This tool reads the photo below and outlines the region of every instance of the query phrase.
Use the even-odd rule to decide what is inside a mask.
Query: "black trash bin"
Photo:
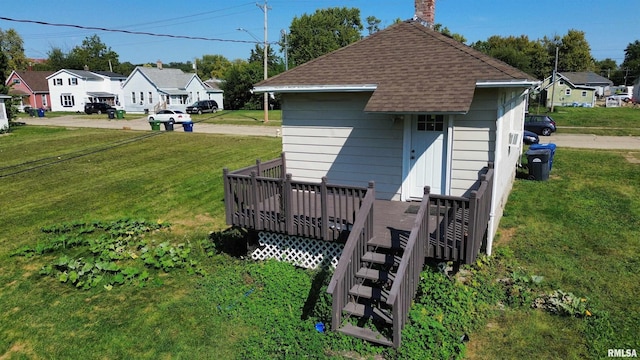
[[[527,157],[529,173],[529,179],[534,180],[540,181],[544,181],[548,180],[550,167],[549,166],[549,162],[551,155],[551,149],[537,149],[535,150],[529,150],[525,153]]]
[[[531,150],[548,149],[550,150],[549,169],[551,172],[554,157],[556,149],[556,144],[552,143],[547,143],[549,144],[532,144],[529,149]]]
[[[164,126],[166,131],[173,131],[174,129],[174,122],[170,121],[166,121],[168,122],[164,122]]]
[[[112,109],[109,109],[108,111],[107,109],[108,119],[115,119],[116,114],[116,110]]]

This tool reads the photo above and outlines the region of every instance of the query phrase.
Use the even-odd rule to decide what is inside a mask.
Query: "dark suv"
[[[548,136],[552,133],[556,131],[556,124],[554,120],[550,117],[546,115],[529,115],[529,114],[525,116],[524,129],[535,133],[539,135]]]
[[[86,103],[84,109],[85,113],[88,114],[93,114],[95,113],[100,114],[107,113],[109,109],[110,110],[116,110],[114,107],[106,103]]]
[[[212,100],[200,100],[191,105],[186,108],[186,112],[192,114],[201,114],[206,112],[215,113],[218,109],[218,105],[216,101]]]

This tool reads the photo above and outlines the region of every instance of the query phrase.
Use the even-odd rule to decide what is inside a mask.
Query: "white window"
[[[587,97],[587,91],[582,91],[582,97]]]
[[[13,79],[13,84],[19,84],[21,83],[20,79]]]
[[[153,103],[152,96],[152,92],[148,92],[148,100],[149,104],[152,104]]]
[[[63,84],[63,80],[59,78],[55,78],[57,79],[54,79],[54,86],[62,86]]]
[[[132,103],[134,103],[135,105],[136,101],[136,96],[135,92],[130,93],[132,94]]]
[[[61,103],[63,107],[73,107],[75,103],[74,98],[74,96],[70,94],[64,94],[62,95],[61,96]]]
[[[69,78],[68,81],[69,85],[78,85],[78,79],[76,78]]]
[[[444,130],[444,115],[418,115],[417,127],[417,131],[436,131],[440,132]]]
[[[568,96],[572,95],[571,94],[571,89],[569,88],[568,87],[565,91],[565,95]]]
[[[48,107],[47,97],[44,93],[43,95],[41,95],[42,102],[42,106],[44,107]]]

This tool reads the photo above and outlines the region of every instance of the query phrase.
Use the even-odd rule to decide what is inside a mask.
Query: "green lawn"
[[[329,274],[305,271],[277,261],[259,262],[232,256],[234,233],[225,232],[221,169],[235,169],[280,155],[280,138],[245,137],[176,132],[138,132],[117,130],[22,127],[0,137],[0,196],[3,200],[0,229],[0,359],[157,359],[374,358],[377,354],[389,359],[453,358],[498,359],[603,358],[608,348],[640,348],[637,335],[640,331],[640,253],[640,166],[627,160],[640,156],[620,151],[557,150],[550,181],[540,182],[517,180],[501,223],[494,256],[464,269],[466,280],[453,281],[429,267],[422,276],[421,287],[399,350],[381,348],[330,332],[318,333],[314,326],[319,320],[329,325],[330,301],[324,290]],[[537,296],[555,290],[573,293],[580,300],[576,316],[558,316],[529,306]],[[100,271],[104,278],[85,290],[75,278],[86,266],[94,273],[104,258],[121,272]],[[538,276],[544,277],[538,285],[530,281]],[[459,341],[466,334],[471,342]]]
[[[558,133],[582,133],[599,135],[622,136],[640,136],[640,107],[635,107],[628,106],[624,107],[614,108],[597,107],[591,108],[569,107],[557,107],[550,116],[555,120],[558,127]],[[535,106],[530,106],[530,113],[546,113],[544,108],[539,109]],[[571,128],[576,126],[576,130]]]

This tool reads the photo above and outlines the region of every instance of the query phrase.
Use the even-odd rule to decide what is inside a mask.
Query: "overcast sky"
[[[0,20],[0,30],[15,29],[23,38],[27,57],[46,58],[51,47],[57,47],[66,52],[78,45],[87,37],[96,33],[105,44],[118,53],[121,62],[142,63],[193,61],[205,54],[219,54],[231,60],[238,58],[247,59],[256,39],[264,41],[264,0],[253,1],[235,0],[142,1],[42,0],[14,1],[3,0],[0,16],[16,20],[33,20],[43,22],[206,38],[211,40],[191,40],[127,34]],[[486,39],[491,35],[510,36],[527,35],[531,41],[545,36],[564,35],[571,29],[584,31],[591,48],[592,56],[598,60],[612,58],[620,65],[624,58],[624,50],[628,44],[640,39],[640,0],[603,1],[589,0],[566,0],[562,1],[542,0],[436,0],[436,22],[465,37],[469,43]],[[414,0],[268,0],[268,41],[278,41],[282,30],[288,28],[294,17],[313,13],[318,9],[333,7],[359,8],[363,23],[368,15],[380,19],[382,28],[391,25],[395,19],[409,20],[414,14]],[[276,53],[281,56],[280,48],[276,48]]]

